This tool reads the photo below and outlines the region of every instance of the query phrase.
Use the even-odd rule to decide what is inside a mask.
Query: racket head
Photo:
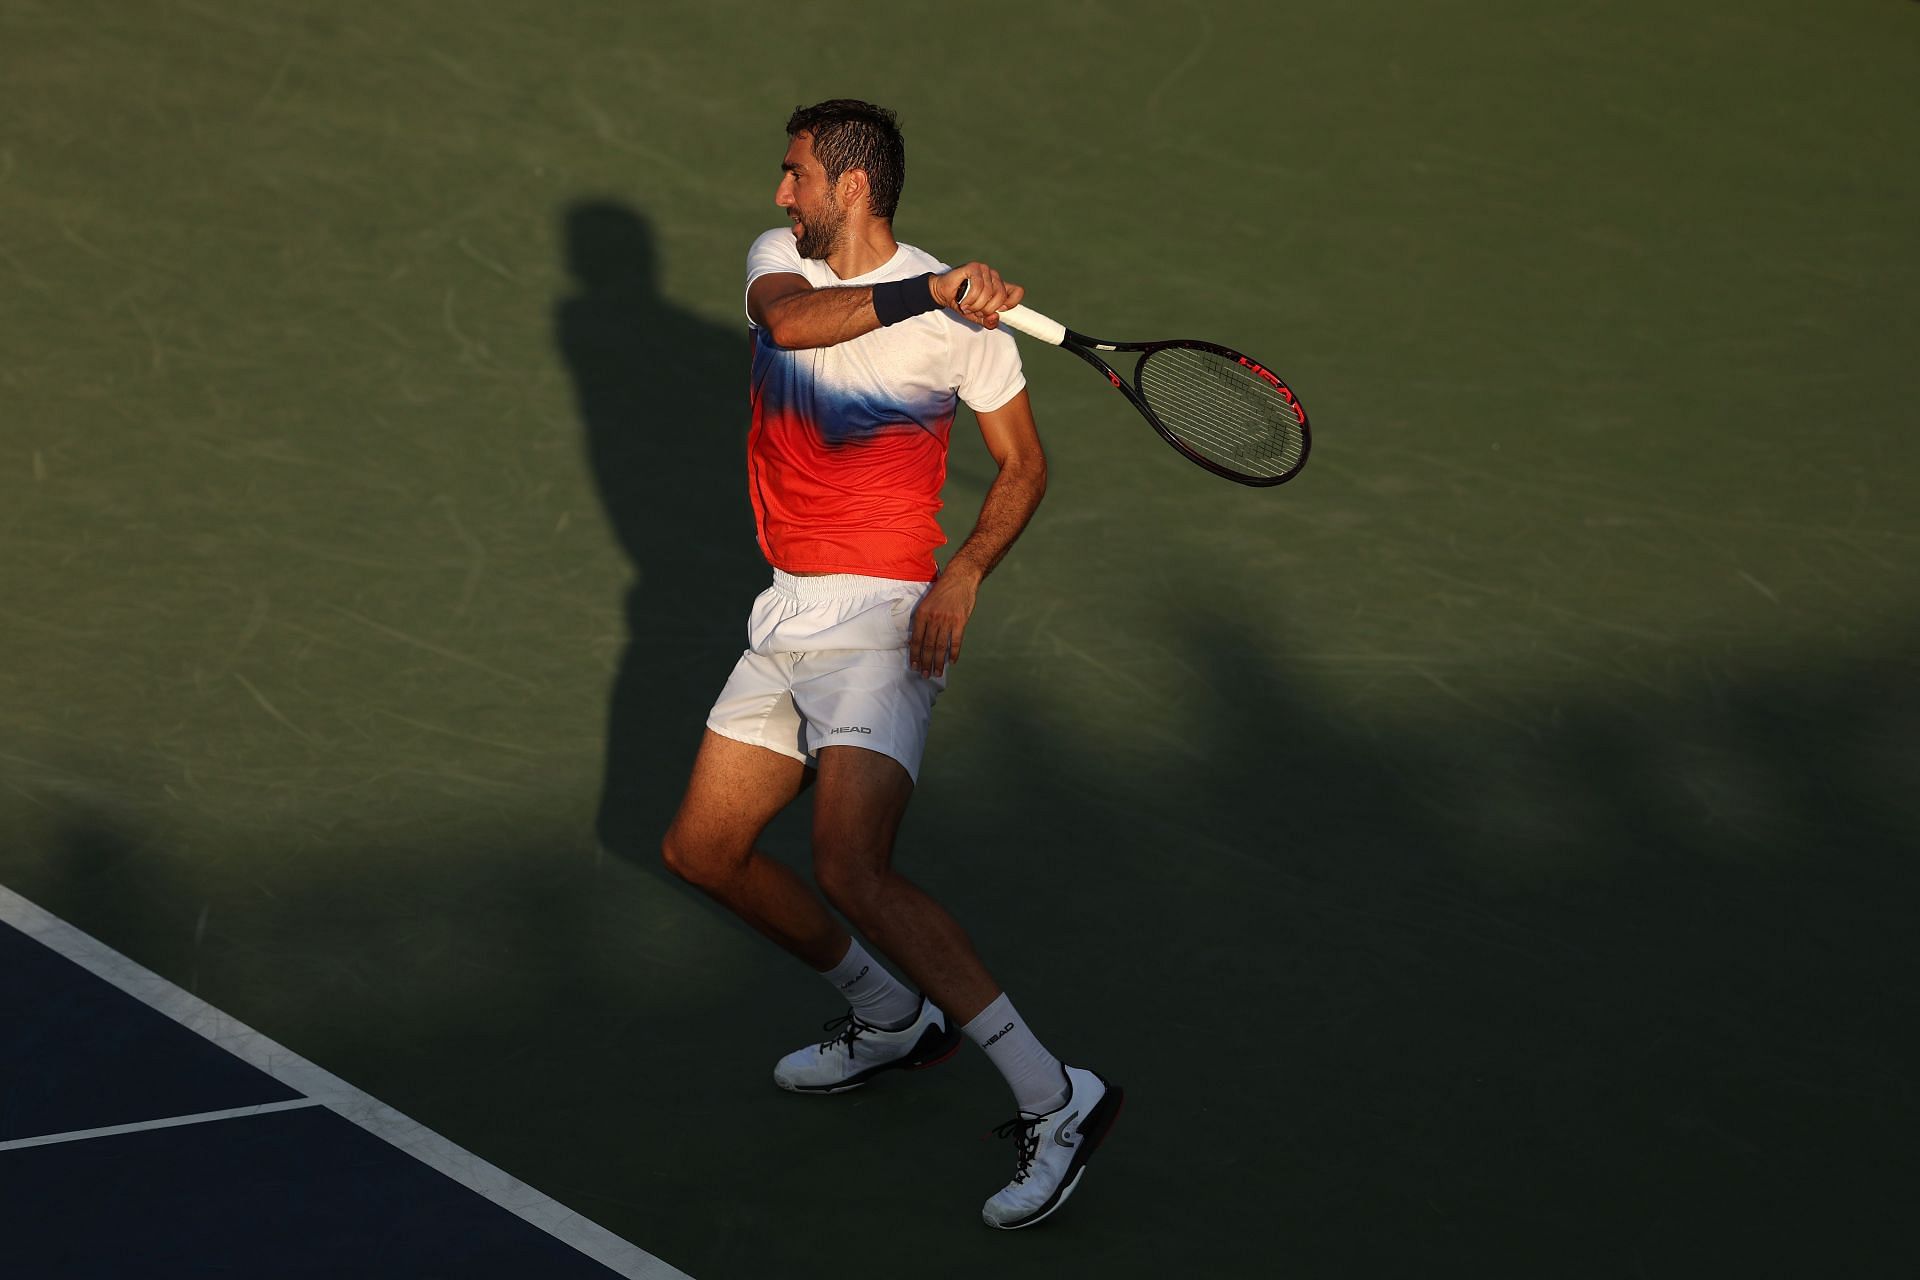
[[[1229,348],[1193,339],[1147,344],[1135,369],[1132,388],[1149,421],[1176,450],[1210,471],[1249,486],[1266,487],[1290,480],[1306,463],[1311,441],[1307,412],[1291,389],[1265,365]]]

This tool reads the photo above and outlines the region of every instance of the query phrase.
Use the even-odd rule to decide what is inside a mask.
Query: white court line
[[[8,924],[281,1082],[630,1280],[690,1280],[684,1273],[553,1200],[174,985],[1,885],[0,924]]]
[[[292,1100],[109,1126],[4,1141],[0,1141],[0,1152],[150,1130],[183,1126],[322,1105],[314,1098],[301,1098]]]

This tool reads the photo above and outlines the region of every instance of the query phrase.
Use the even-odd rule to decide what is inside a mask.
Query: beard
[[[823,202],[815,217],[803,217],[801,221],[803,229],[795,247],[802,258],[813,260],[825,260],[838,248],[842,238],[846,219],[844,213],[829,199]]]

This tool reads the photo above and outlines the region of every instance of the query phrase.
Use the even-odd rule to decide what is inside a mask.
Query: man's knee
[[[698,887],[708,887],[722,882],[738,871],[749,851],[736,850],[690,836],[676,827],[669,830],[662,840],[661,849],[662,860],[667,869],[678,877]]]
[[[670,830],[662,839],[660,849],[663,863],[668,870],[683,880],[693,881],[699,864],[691,849],[679,836],[677,832]]]

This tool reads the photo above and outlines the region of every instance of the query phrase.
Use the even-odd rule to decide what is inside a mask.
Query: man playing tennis
[[[1025,527],[1045,491],[1046,467],[1014,342],[997,321],[1024,293],[981,262],[953,269],[893,237],[891,224],[904,180],[904,145],[893,112],[864,102],[834,99],[792,114],[776,199],[793,224],[760,235],[748,254],[746,309],[754,333],[747,471],[760,544],[775,576],[750,613],[749,644],[711,711],[686,794],[662,845],[666,865],[822,974],[850,1007],[827,1038],[778,1060],[774,1081],[790,1092],[828,1094],[858,1087],[888,1069],[928,1067],[952,1057],[963,1034],[981,1046],[1012,1087],[1020,1113],[1000,1129],[1020,1140],[1015,1178],[983,1206],[984,1221],[1000,1229],[1031,1225],[1063,1204],[1119,1108],[1122,1091],[1091,1071],[1062,1065],[1035,1037],[948,912],[890,866],[894,840],[916,781],[934,701],[945,686],[982,583]],[[957,401],[972,408],[998,470],[972,533],[937,574],[933,552],[946,541],[936,518]],[[768,822],[810,784],[814,787],[813,870],[820,893],[754,846]],[[829,910],[829,903],[919,990],[897,981]]]

